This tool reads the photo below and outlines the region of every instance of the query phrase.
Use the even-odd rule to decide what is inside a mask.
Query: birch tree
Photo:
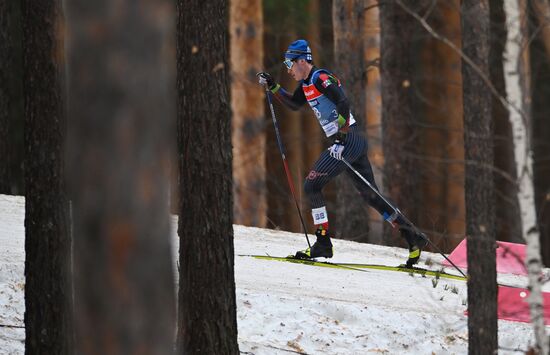
[[[498,240],[513,242],[523,242],[521,230],[522,226],[518,196],[518,190],[512,128],[509,116],[508,107],[499,101],[499,97],[495,93],[492,97],[492,111],[494,142],[494,159],[495,169],[494,173],[495,195],[495,203],[502,208],[495,209],[497,221],[496,228]],[[507,26],[503,0],[490,0],[491,31],[490,50],[490,80],[499,96],[505,98],[506,92],[504,62],[507,31]]]
[[[508,33],[506,41],[505,77],[508,99],[511,105],[509,115],[512,126],[518,182],[518,194],[522,223],[522,234],[527,244],[525,261],[528,274],[528,283],[530,292],[529,299],[531,318],[534,328],[537,349],[542,354],[548,354],[548,337],[545,331],[541,282],[542,265],[540,247],[540,235],[537,225],[533,179],[533,160],[530,139],[531,135],[530,114],[530,103],[531,99],[530,84],[529,38],[527,26],[527,0],[515,0],[511,1],[504,1]]]

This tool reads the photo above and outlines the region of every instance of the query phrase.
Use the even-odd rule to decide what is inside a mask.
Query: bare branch
[[[450,40],[433,29],[423,17],[408,7],[400,0],[396,0],[397,4],[406,12],[415,18],[422,26],[429,33],[435,38],[441,41],[447,45],[461,57],[480,77],[490,90],[491,92],[509,112],[512,109],[518,113],[526,126],[528,120],[526,115],[523,111],[500,94],[490,80],[474,62],[459,48]]]

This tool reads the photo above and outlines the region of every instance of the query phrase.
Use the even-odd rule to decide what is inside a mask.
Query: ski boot
[[[400,231],[402,235],[406,240],[409,246],[409,256],[406,265],[407,268],[411,268],[418,263],[420,258],[421,252],[428,243],[426,235],[415,228],[411,226],[401,227]]]
[[[311,259],[319,257],[332,258],[333,254],[333,246],[330,239],[331,237],[327,230],[322,229],[318,229],[315,233],[317,239],[315,243],[311,247],[306,249],[302,251],[298,251],[295,255],[296,258],[305,259]]]

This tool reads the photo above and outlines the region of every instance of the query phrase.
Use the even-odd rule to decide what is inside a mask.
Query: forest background
[[[307,0],[298,2],[265,0],[251,7],[248,2],[235,2],[231,17],[231,65],[234,219],[235,224],[272,228],[297,232],[303,229],[289,192],[263,90],[256,82],[255,73],[261,70],[269,71],[287,89],[294,90],[295,84],[282,65],[283,53],[290,42],[298,38],[306,38],[312,46],[315,65],[331,70],[342,80],[353,111],[369,139],[369,153],[379,187],[411,220],[428,233],[443,251],[450,252],[464,237],[466,231],[464,187],[465,171],[461,60],[460,52],[436,36],[441,36],[457,48],[461,47],[460,1],[420,1],[409,9],[423,18],[432,31],[403,9],[392,18],[380,17],[377,1],[366,1],[366,7],[354,1],[343,2],[339,12],[333,11],[333,1]],[[541,249],[544,265],[550,265],[550,102],[546,99],[550,92],[550,40],[544,11],[535,10],[545,1],[526,2],[522,19],[524,35],[521,46],[527,53],[526,74],[528,117],[525,121],[527,153],[532,159],[532,167],[528,172],[534,187],[532,217],[536,224],[523,227],[518,197],[521,167],[515,158],[513,132],[509,112],[493,94],[491,143],[495,160],[487,163],[493,172],[497,240],[523,243],[523,231],[535,227],[540,233]],[[24,196],[24,109],[23,105],[21,29],[17,19],[21,9],[13,2],[7,2],[4,20],[3,42],[0,111],[0,193]],[[343,174],[326,188],[331,224],[339,238],[388,245],[403,245],[397,233],[386,227],[378,214],[367,206],[348,185],[347,177]],[[310,232],[312,227],[302,183],[319,154],[327,145],[310,111],[292,112],[276,104],[275,108],[299,201]],[[503,0],[491,0],[490,81],[497,93],[507,98],[504,64],[507,26]],[[381,50],[380,27],[385,18],[387,27],[397,26],[396,38],[389,38],[386,51],[399,58],[394,68],[386,72],[387,81],[397,80],[397,86],[383,93],[380,72]],[[173,205],[177,207],[177,194],[173,193]],[[178,181],[174,172],[174,187]]]
[[[257,83],[256,72],[269,70],[282,85],[292,90],[295,86],[281,66],[285,48],[296,38],[306,38],[311,44],[315,64],[332,70],[342,81],[354,115],[370,140],[370,155],[380,189],[444,252],[449,252],[468,234],[469,283],[470,345],[496,348],[496,310],[495,239],[522,243],[529,238],[528,263],[531,286],[541,282],[538,255],[549,265],[550,138],[549,105],[550,9],[548,1],[370,1],[364,0],[302,1],[149,1],[137,2],[26,0],[0,2],[0,193],[25,195],[25,300],[26,350],[52,343],[52,348],[72,348],[72,299],[76,300],[76,336],[82,349],[102,343],[102,335],[130,347],[156,343],[163,354],[173,346],[171,336],[175,319],[174,278],[170,263],[168,195],[172,212],[179,215],[178,233],[180,237],[177,347],[198,349],[205,345],[237,351],[233,262],[233,223],[300,232],[301,224],[288,188],[263,90]],[[338,237],[377,244],[403,245],[396,232],[383,223],[341,176],[327,191],[331,223]],[[293,113],[275,106],[298,199],[310,231],[312,227],[301,185],[313,162],[326,145],[315,120],[307,109]],[[203,324],[224,324],[208,333],[197,327],[196,318]],[[105,327],[105,332],[90,332],[98,323]],[[134,319],[147,319],[137,331]],[[52,332],[44,336],[43,327],[52,327]],[[542,309],[541,300],[532,309]]]

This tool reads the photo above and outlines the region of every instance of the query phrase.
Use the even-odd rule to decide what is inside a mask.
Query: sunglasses
[[[285,59],[283,63],[289,71],[291,69],[295,62],[295,60],[293,59]]]

